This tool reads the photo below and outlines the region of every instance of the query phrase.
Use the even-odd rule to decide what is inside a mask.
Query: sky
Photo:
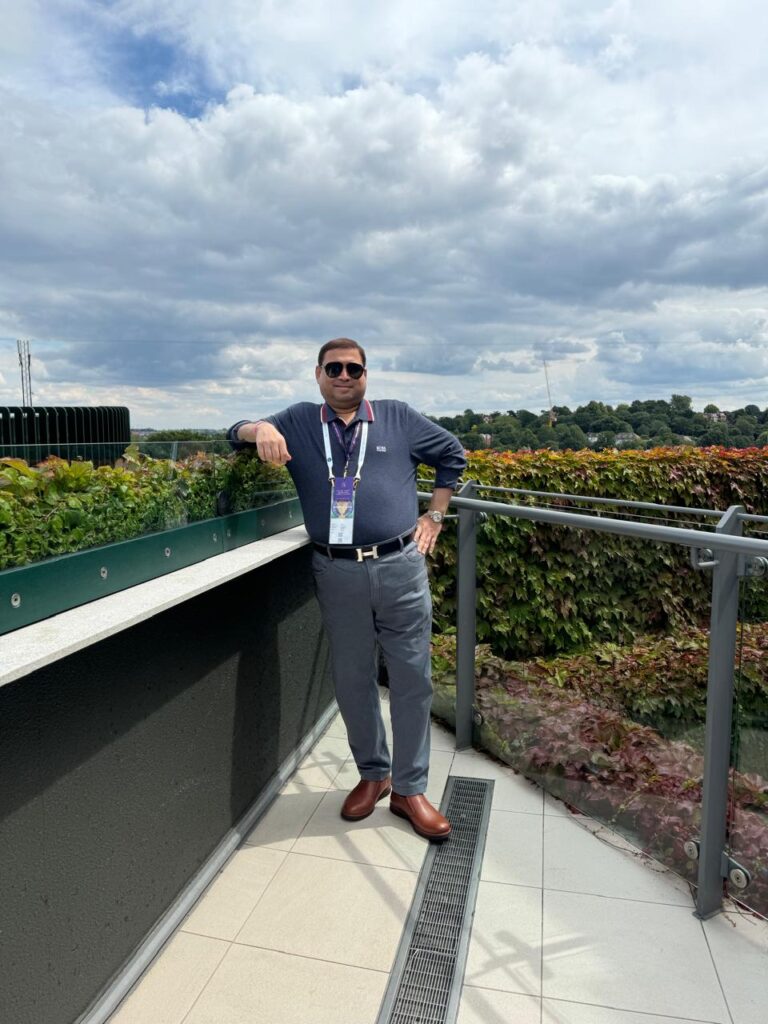
[[[0,405],[21,403],[16,338],[31,340],[34,404],[127,404],[133,426],[219,427],[319,397],[313,371],[320,344],[339,335],[358,339],[368,352],[370,398],[399,398],[430,414],[548,407],[545,362],[554,405],[691,395],[695,408],[768,403],[768,8],[761,0],[503,0],[196,0],[0,0]]]

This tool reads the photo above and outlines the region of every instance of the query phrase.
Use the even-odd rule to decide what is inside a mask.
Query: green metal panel
[[[51,558],[41,562],[0,572],[0,635],[40,620],[176,570],[223,552],[301,525],[303,518],[298,500],[294,498],[273,505],[219,517],[97,548]]]

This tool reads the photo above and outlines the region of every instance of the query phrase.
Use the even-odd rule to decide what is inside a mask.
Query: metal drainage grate
[[[457,1015],[493,791],[493,781],[450,776],[440,808],[453,825],[451,835],[444,843],[431,845],[423,864],[390,979],[376,1024],[454,1024]]]

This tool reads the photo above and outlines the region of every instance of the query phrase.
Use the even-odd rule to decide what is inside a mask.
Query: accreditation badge
[[[328,544],[333,545],[345,545],[352,544],[353,540],[355,489],[355,479],[351,477],[334,477],[331,496],[329,535]]]

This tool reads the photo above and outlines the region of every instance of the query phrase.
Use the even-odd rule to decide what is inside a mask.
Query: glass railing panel
[[[129,444],[18,445],[0,449],[0,570],[16,568],[54,557],[197,523],[224,514],[277,504],[296,496],[292,483],[285,469],[263,465],[252,452],[233,454],[224,440],[165,442],[140,441]]]
[[[731,872],[728,882],[728,894],[762,916],[768,917],[768,576],[759,563],[753,564],[759,575],[744,577],[740,585],[739,624],[737,643],[731,781],[731,812],[729,824],[729,850],[732,861],[744,869]],[[746,535],[768,539],[768,532],[752,528],[744,531]]]
[[[478,641],[475,702],[480,718],[476,742],[575,810],[601,822],[690,881],[696,880],[696,863],[685,853],[685,844],[699,833],[706,704],[711,574],[693,569],[688,549],[579,529],[492,517],[478,532]],[[436,637],[435,682],[437,712],[450,720],[452,699],[451,636]],[[700,528],[703,521],[680,514],[649,514],[651,522]],[[645,512],[624,515],[612,508],[602,516],[647,521]],[[445,589],[446,605],[450,607],[450,589]]]

